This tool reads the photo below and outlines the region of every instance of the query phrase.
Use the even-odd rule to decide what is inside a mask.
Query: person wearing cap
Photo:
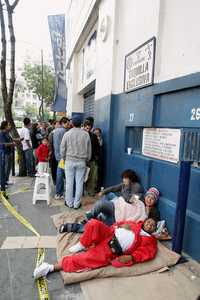
[[[60,121],[60,127],[56,128],[53,134],[53,144],[54,152],[57,163],[58,165],[61,159],[60,150],[60,148],[61,142],[64,135],[70,128],[69,126],[70,120],[66,117],[62,117]],[[56,200],[60,199],[64,199],[64,178],[65,176],[63,168],[57,167],[56,176],[56,193],[55,198]]]
[[[154,258],[157,252],[157,241],[153,234],[156,228],[156,224],[155,220],[149,218],[142,222],[137,223],[129,221],[122,221],[114,224],[110,227],[106,225],[101,221],[92,219],[86,226],[85,231],[81,236],[79,242],[73,246],[69,248],[69,252],[77,254],[63,257],[60,262],[53,265],[45,262],[35,269],[33,275],[35,279],[46,275],[51,272],[59,271],[61,270],[65,272],[81,272],[104,267],[110,264],[115,267],[129,267],[137,263],[145,262]]]
[[[61,160],[62,158],[65,162],[65,166],[66,188],[65,205],[71,208],[75,208],[76,209],[80,207],[81,203],[81,198],[83,191],[83,186],[84,178],[86,167],[86,161],[89,161],[91,157],[91,143],[89,134],[85,131],[81,129],[81,120],[78,116],[74,116],[72,119],[73,128],[64,134],[61,144],[60,149]],[[73,197],[74,183],[75,179],[75,198]]]
[[[158,207],[158,201],[160,194],[157,188],[153,187],[152,187],[148,189],[144,197],[144,201],[146,213],[148,217],[152,218],[158,222],[159,220],[160,222],[160,213]]]

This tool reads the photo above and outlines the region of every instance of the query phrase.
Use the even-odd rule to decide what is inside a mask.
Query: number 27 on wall
[[[191,120],[200,120],[200,107],[196,108],[192,108],[191,111]]]
[[[129,122],[133,122],[135,117],[135,114],[134,113],[130,113],[129,116]]]

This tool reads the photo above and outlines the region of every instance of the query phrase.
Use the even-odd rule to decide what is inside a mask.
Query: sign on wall
[[[181,136],[181,130],[177,129],[159,128],[146,128],[143,130],[143,134],[142,153],[143,155],[162,160],[164,160],[176,163],[179,161],[180,140]]]
[[[125,92],[129,92],[147,86],[152,85],[154,80],[154,74],[155,52],[155,44],[156,40],[154,36],[153,38],[149,40],[134,50],[125,57],[125,67],[124,86],[124,90]]]

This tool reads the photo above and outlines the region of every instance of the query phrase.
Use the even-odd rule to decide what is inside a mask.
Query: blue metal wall
[[[161,191],[160,208],[162,217],[167,220],[167,224],[172,234],[173,231],[174,219],[176,206],[179,174],[179,165],[164,161],[148,158],[140,154],[128,155],[125,150],[126,146],[126,127],[129,126],[179,128],[183,131],[195,129],[200,131],[200,117],[196,116],[196,111],[200,105],[200,74],[199,73],[172,80],[126,94],[112,95],[96,101],[96,125],[102,128],[105,136],[105,186],[119,182],[120,178],[120,173],[126,168],[132,168],[136,170],[140,177],[143,185],[145,189],[151,186],[155,186]],[[184,237],[184,250],[195,259],[200,261],[200,243],[199,241],[200,231],[200,168],[192,167],[190,181],[187,210],[186,225]]]

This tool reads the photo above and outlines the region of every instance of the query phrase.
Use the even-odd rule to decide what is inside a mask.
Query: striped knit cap
[[[157,188],[153,187],[149,188],[150,189],[146,192],[145,196],[150,194],[154,196],[152,197],[154,197],[156,202],[158,201],[160,193],[159,192]]]

